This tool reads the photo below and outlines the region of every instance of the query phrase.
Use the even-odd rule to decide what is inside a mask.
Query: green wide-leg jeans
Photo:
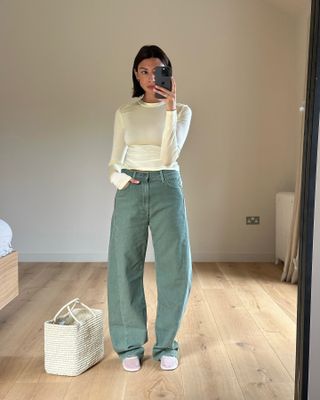
[[[114,207],[111,224],[108,252],[107,290],[109,329],[112,345],[121,359],[131,356],[137,356],[141,359],[144,354],[144,344],[148,341],[147,322],[147,312],[143,282],[144,263],[148,239],[148,226],[150,226],[155,257],[155,262],[157,293],[157,312],[155,326],[156,342],[153,347],[152,358],[158,361],[164,354],[179,357],[179,346],[175,338],[190,294],[192,278],[192,264],[187,217],[182,180],[179,170],[142,171],[123,169],[121,170],[141,182],[137,184],[130,183],[125,189],[117,190],[114,201]]]

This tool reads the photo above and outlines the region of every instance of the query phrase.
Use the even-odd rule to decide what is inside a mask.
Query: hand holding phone
[[[164,99],[167,107],[166,108],[167,111],[172,111],[176,110],[176,85],[175,80],[172,76],[172,71],[170,67],[158,66],[155,68],[156,86],[154,89],[155,97],[160,99]]]

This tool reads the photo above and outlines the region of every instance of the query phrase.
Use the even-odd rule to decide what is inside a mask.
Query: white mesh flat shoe
[[[176,357],[172,356],[162,356],[160,365],[161,369],[166,370],[173,370],[177,368],[178,366],[178,360]]]
[[[122,364],[123,368],[127,371],[133,372],[138,371],[141,367],[140,361],[138,357],[136,356],[132,356],[134,357],[128,357],[122,360]]]

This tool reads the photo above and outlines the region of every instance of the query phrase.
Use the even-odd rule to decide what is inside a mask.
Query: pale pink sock
[[[172,370],[177,368],[178,366],[178,360],[176,357],[172,356],[162,356],[161,359],[161,363],[160,365],[161,369],[166,370]]]
[[[122,364],[123,368],[127,371],[134,372],[134,371],[138,371],[141,367],[139,358],[136,356],[131,356],[133,357],[128,357],[124,359],[123,358]]]

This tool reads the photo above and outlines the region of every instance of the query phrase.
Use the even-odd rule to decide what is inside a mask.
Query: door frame
[[[298,280],[297,319],[295,382],[295,400],[308,400],[309,369],[310,329],[311,292],[313,245],[315,196],[318,140],[319,124],[320,100],[320,6],[319,0],[311,0],[311,6],[307,80],[305,114],[302,169],[301,184],[300,232],[300,250]]]

